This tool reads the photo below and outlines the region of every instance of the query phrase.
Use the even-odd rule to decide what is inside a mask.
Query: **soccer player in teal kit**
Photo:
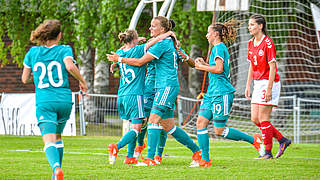
[[[200,70],[210,72],[208,73],[209,79],[209,84],[208,89],[201,104],[199,114],[197,121],[197,135],[198,141],[202,154],[202,158],[199,163],[192,164],[191,167],[196,167],[200,166],[205,167],[210,167],[212,164],[209,158],[209,143],[208,130],[207,128],[209,121],[213,120],[215,134],[224,138],[238,141],[241,140],[251,143],[262,155],[264,152],[264,147],[260,135],[258,134],[251,136],[233,128],[226,127],[226,125],[232,105],[234,96],[235,89],[230,82],[229,75],[229,54],[225,43],[232,42],[236,39],[236,28],[239,24],[239,22],[235,20],[231,20],[223,24],[221,23],[216,23],[208,27],[208,32],[206,36],[209,42],[214,45],[210,55],[209,64],[208,64],[201,58],[197,58],[195,61],[195,67]]]
[[[61,169],[64,145],[61,136],[63,130],[70,115],[73,104],[72,99],[72,93],[69,87],[68,76],[68,72],[78,80],[79,80],[80,88],[85,93],[88,87],[79,70],[74,63],[74,59],[71,47],[66,45],[58,45],[59,41],[61,38],[61,23],[57,20],[46,20],[36,28],[36,30],[32,32],[30,40],[38,44],[39,46],[32,47],[25,56],[24,63],[24,67],[22,77],[22,82],[27,83],[31,81],[30,76],[33,72],[33,80],[35,85],[36,101],[36,115],[43,140],[45,144],[44,151],[51,167],[53,171],[53,179],[63,179],[64,174]]]
[[[115,62],[120,62],[136,66],[141,66],[153,60],[155,61],[156,75],[155,84],[156,92],[148,124],[148,135],[147,139],[148,149],[147,148],[148,153],[147,157],[144,161],[144,164],[148,166],[154,166],[157,164],[154,160],[155,153],[157,144],[158,144],[161,131],[160,123],[164,130],[173,136],[178,141],[190,149],[193,153],[193,160],[199,160],[201,157],[201,153],[199,148],[183,130],[175,126],[173,118],[175,101],[179,91],[179,84],[177,74],[178,65],[177,60],[178,56],[172,38],[167,38],[157,43],[149,49],[147,53],[143,57],[138,59],[128,58],[122,58],[115,54],[113,55],[108,55],[108,60]],[[171,26],[169,21],[166,17],[158,16],[152,20],[150,29],[152,37],[156,37],[171,30]]]

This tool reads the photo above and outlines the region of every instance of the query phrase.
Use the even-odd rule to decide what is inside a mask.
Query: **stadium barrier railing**
[[[294,143],[320,143],[320,99],[310,99],[293,96],[285,96],[280,98],[279,107],[273,109],[271,117],[271,120],[274,126],[284,135],[292,139]],[[75,92],[75,114],[77,135],[84,136],[122,136],[125,126],[119,116],[116,103],[117,95],[99,94],[89,94],[84,96],[77,92]],[[227,125],[243,131],[249,134],[260,133],[260,130],[250,121],[250,100],[243,98],[235,98],[233,104],[230,116]],[[187,131],[191,136],[196,137],[196,121],[201,101],[195,107],[188,120],[186,120],[197,99],[179,96],[177,103],[176,114],[176,123]],[[214,135],[211,121],[208,128],[211,138],[220,139]],[[0,103],[1,107],[0,108],[6,108]],[[0,102],[3,94],[0,94]]]
[[[320,100],[314,100],[301,98],[294,96],[284,96],[280,98],[279,107],[273,109],[270,120],[273,124],[283,135],[293,139],[293,143],[320,143]],[[260,131],[250,120],[251,111],[250,106],[250,100],[243,98],[235,98],[233,104],[230,116],[228,121],[227,126],[239,129],[240,130],[249,134],[260,133]],[[189,114],[197,100],[192,98],[180,97],[177,104],[179,124],[185,129],[190,136],[196,137],[196,122],[198,115],[197,115],[201,102],[198,103],[193,112],[189,116]],[[212,121],[209,124],[209,133],[211,138],[220,139],[220,138],[214,135]]]

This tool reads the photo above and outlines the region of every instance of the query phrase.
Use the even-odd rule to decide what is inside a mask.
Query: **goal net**
[[[231,115],[227,125],[241,130],[250,134],[261,131],[250,121],[250,101],[244,98],[244,94],[246,83],[249,64],[247,61],[248,42],[251,37],[248,31],[248,21],[250,16],[254,14],[261,14],[266,18],[267,24],[268,36],[274,41],[277,52],[276,56],[278,69],[282,85],[279,107],[273,109],[271,121],[283,134],[292,138],[297,142],[320,142],[320,124],[319,120],[320,112],[320,50],[315,27],[315,22],[320,20],[313,17],[311,6],[320,7],[320,2],[316,0],[249,0],[248,10],[244,11],[217,11],[216,15],[215,22],[224,22],[234,18],[244,22],[239,30],[236,42],[228,48],[230,55],[230,67],[231,81],[236,89],[235,97]],[[183,127],[191,134],[196,135],[196,129],[197,107],[187,121],[185,121],[194,104],[195,99],[180,98],[182,106],[191,106],[191,109],[187,107],[181,108],[180,115],[182,115]]]

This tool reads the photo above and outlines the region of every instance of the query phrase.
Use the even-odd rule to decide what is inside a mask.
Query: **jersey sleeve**
[[[71,58],[72,59],[74,64],[76,64],[76,62],[73,55],[72,48],[71,47],[66,45],[64,48],[62,56],[63,58],[63,63],[66,59],[67,58]]]
[[[31,48],[27,53],[24,58],[24,59],[23,63],[24,67],[28,68],[32,68],[31,55],[30,57],[31,51],[34,49]]]
[[[220,45],[219,47],[218,45],[218,47],[213,49],[214,53],[214,60],[216,60],[216,58],[221,58],[223,62],[225,58],[225,56],[223,50]]]
[[[269,39],[266,39],[267,46],[266,47],[266,52],[267,62],[270,63],[274,61],[276,61],[276,56],[275,58],[276,50],[274,44],[271,39],[267,38]]]
[[[162,42],[164,41],[160,41],[156,43],[156,44],[149,48],[150,49],[146,52],[148,53],[154,57],[154,58],[158,59],[160,58],[162,54],[164,54],[166,47],[163,45],[166,45]]]
[[[247,60],[248,63],[251,63],[250,57],[250,53],[253,53],[250,51],[251,45],[250,47],[251,41],[251,39],[248,43],[248,47]]]

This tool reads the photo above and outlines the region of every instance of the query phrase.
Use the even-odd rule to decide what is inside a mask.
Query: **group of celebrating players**
[[[262,138],[259,134],[249,135],[234,128],[226,126],[232,106],[235,89],[230,83],[229,60],[229,54],[226,45],[234,42],[240,25],[239,21],[233,19],[223,23],[216,23],[209,25],[206,37],[213,47],[207,63],[201,58],[192,59],[181,47],[172,29],[175,25],[173,21],[161,16],[153,17],[150,28],[151,38],[145,44],[138,44],[146,38],[139,38],[136,30],[127,30],[120,33],[118,37],[124,45],[115,53],[107,54],[108,60],[114,63],[110,67],[111,73],[117,65],[121,74],[117,103],[118,111],[121,119],[130,121],[131,128],[117,143],[108,145],[109,157],[109,163],[114,164],[118,155],[119,150],[127,145],[127,153],[124,164],[133,164],[137,166],[155,166],[162,163],[162,155],[168,134],[169,134],[192,151],[192,161],[189,167],[208,167],[213,166],[209,157],[209,149],[208,122],[213,121],[215,134],[224,138],[239,141],[245,141],[253,145],[260,155],[257,159],[272,159],[272,140],[274,136],[279,142],[279,150],[275,157],[279,158],[290,144],[291,140],[286,138],[271,124],[270,119],[272,108],[278,105],[280,93],[280,80],[277,70],[275,54],[276,50],[272,41],[267,35],[265,18],[260,15],[254,15],[249,18],[248,29],[253,38],[248,42],[248,60],[250,64],[245,94],[246,97],[251,99],[251,120],[261,129]],[[72,106],[72,96],[68,81],[68,72],[79,80],[80,88],[84,93],[89,88],[75,65],[71,47],[64,45],[58,45],[61,37],[61,23],[57,20],[46,20],[32,32],[30,40],[40,45],[31,48],[25,56],[22,78],[23,83],[30,82],[31,71],[33,74],[33,80],[36,90],[36,112],[38,123],[45,146],[44,150],[53,172],[52,179],[63,179],[64,174],[61,168],[64,147],[61,134],[70,115]],[[176,126],[174,120],[174,114],[175,102],[179,93],[179,83],[177,74],[179,62],[184,62],[198,70],[209,72],[209,85],[201,103],[197,121],[197,135],[198,145],[192,140],[184,130]],[[147,132],[147,155],[142,162],[138,161],[142,151],[145,147],[144,138]],[[254,83],[252,97],[250,87],[253,79]]]

